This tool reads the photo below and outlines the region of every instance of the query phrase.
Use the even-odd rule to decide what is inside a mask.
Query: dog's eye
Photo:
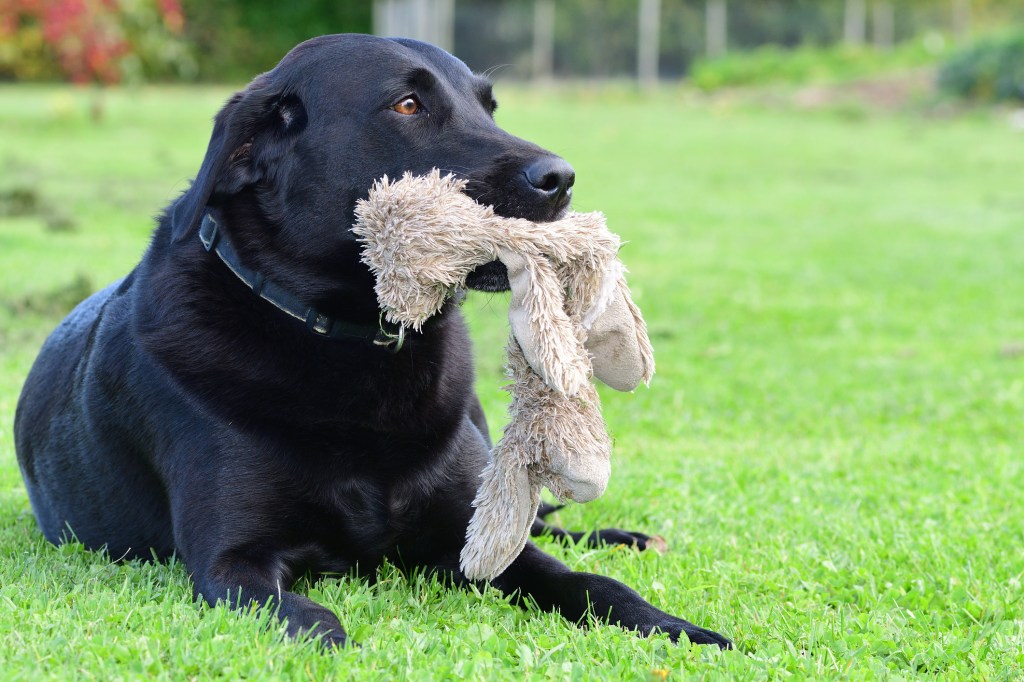
[[[403,99],[391,107],[395,112],[405,115],[413,115],[419,112],[421,108],[420,102],[414,97],[410,97],[403,98]]]

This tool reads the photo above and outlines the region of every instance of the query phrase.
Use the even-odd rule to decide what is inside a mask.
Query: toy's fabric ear
[[[195,233],[207,206],[215,194],[234,194],[249,185],[272,178],[283,157],[292,146],[297,135],[305,127],[307,118],[304,106],[297,95],[283,93],[272,87],[267,76],[263,75],[255,79],[246,90],[232,96],[215,118],[214,127],[202,165],[190,187],[175,203],[171,211],[172,240],[178,242]]]
[[[611,472],[610,460],[612,445],[600,413],[600,400],[595,387],[588,382],[577,396],[567,397],[552,393],[538,401],[531,411],[530,406],[523,406],[524,418],[531,422],[531,430],[537,434],[536,441],[543,452],[538,467],[537,478],[540,484],[547,487],[560,501],[591,502],[606,491]]]
[[[641,379],[645,384],[649,386],[655,372],[654,351],[649,336],[646,323],[639,308],[633,300],[623,273],[620,273],[618,288],[633,321],[636,334],[636,345],[643,368]]]
[[[649,384],[654,372],[653,351],[647,334],[646,325],[631,297],[623,276],[620,271],[616,276],[615,288],[611,298],[604,310],[591,323],[585,345],[591,356],[594,376],[610,387],[620,391],[632,391],[642,382]]]
[[[469,580],[489,580],[499,575],[518,557],[526,543],[540,502],[540,486],[533,482],[526,467],[515,463],[528,461],[528,452],[501,452],[524,445],[503,442],[498,444],[491,461],[481,474],[482,482],[473,503],[475,510],[467,529],[467,540],[460,554],[460,569]]]
[[[465,575],[472,579],[489,579],[498,575],[519,555],[527,541],[540,499],[541,489],[546,485],[559,500],[589,502],[604,493],[609,479],[611,443],[600,415],[600,401],[594,386],[588,382],[576,396],[569,396],[556,392],[533,372],[516,340],[510,339],[508,355],[509,369],[514,382],[510,410],[512,418],[492,453],[492,460],[481,474],[482,482],[473,504],[476,509],[467,529],[467,540],[460,557],[460,565]]]
[[[564,309],[564,295],[563,288],[553,268],[542,259],[532,259],[506,249],[500,249],[498,258],[506,265],[511,291],[509,318],[512,332],[530,366],[552,389],[567,395],[575,395],[589,380],[590,369],[588,360],[573,330],[572,324]]]

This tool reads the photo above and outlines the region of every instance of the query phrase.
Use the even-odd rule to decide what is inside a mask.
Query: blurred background
[[[274,65],[287,50],[304,39],[324,33],[359,32],[417,37],[451,50],[477,71],[495,70],[502,79],[635,79],[643,83],[685,79],[704,90],[769,81],[803,82],[868,76],[888,70],[944,64],[942,86],[958,94],[1001,99],[1024,99],[1024,2],[1017,0],[525,0],[299,0],[0,0],[0,81],[68,81],[88,83],[164,81],[243,82]]]

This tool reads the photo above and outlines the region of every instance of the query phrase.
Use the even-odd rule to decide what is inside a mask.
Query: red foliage
[[[43,39],[53,52],[66,76],[74,82],[83,83],[89,82],[112,83],[121,79],[119,60],[133,51],[121,28],[122,8],[118,0],[0,0],[0,37],[11,36],[25,23],[34,23],[40,27]],[[173,33],[180,33],[184,26],[184,16],[180,0],[158,0],[157,7],[164,25]]]
[[[181,33],[184,28],[184,13],[180,0],[159,0],[158,6],[164,23],[171,32],[176,33]]]

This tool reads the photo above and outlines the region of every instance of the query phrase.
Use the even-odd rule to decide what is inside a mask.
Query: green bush
[[[372,31],[372,3],[331,0],[305,0],[298,2],[272,0],[183,0],[186,37],[195,50],[198,80],[218,82],[246,82],[260,72],[270,69],[295,45],[307,39],[323,34]]]
[[[326,33],[372,31],[372,3],[331,0],[307,0],[287,3],[280,0],[108,0],[86,4],[78,0],[0,0],[0,81],[34,81],[121,82],[199,80],[223,82],[245,82],[258,73],[273,67],[288,50],[307,38]]]
[[[108,0],[104,2],[84,3],[79,0],[0,0],[0,81],[43,81],[68,80],[79,83],[96,83],[137,82],[154,79],[191,78],[195,76],[196,66],[191,47],[182,34],[184,19],[176,0]]]
[[[939,73],[938,84],[941,90],[956,96],[983,101],[1024,101],[1024,31],[1013,34],[985,39],[955,54],[945,62]]]
[[[803,46],[793,49],[769,46],[749,51],[731,53],[715,58],[699,59],[690,72],[691,81],[702,90],[713,91],[721,88],[776,83],[800,84],[815,82],[839,82],[892,71],[931,65],[937,60],[936,50],[929,41],[912,41],[887,51],[864,47],[859,48],[841,45],[829,47]]]

